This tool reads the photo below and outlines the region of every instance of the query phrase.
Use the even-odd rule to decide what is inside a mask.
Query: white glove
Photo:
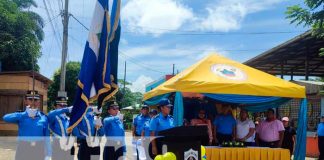
[[[123,121],[124,115],[119,112],[121,111],[118,111],[117,116],[119,117],[120,121]]]
[[[71,113],[73,108],[73,106],[69,106],[71,107],[67,107],[69,111],[69,113]]]
[[[95,114],[101,114],[102,112],[102,108],[99,109],[99,111],[97,106],[93,106],[92,109]]]
[[[96,115],[94,118],[94,125],[97,127],[101,127],[103,125],[102,122],[101,117],[98,118]]]

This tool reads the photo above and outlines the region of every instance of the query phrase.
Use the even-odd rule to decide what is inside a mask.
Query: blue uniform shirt
[[[149,120],[145,122],[144,125],[143,129],[144,133],[145,138],[146,137],[149,137],[150,135],[150,120]]]
[[[220,115],[217,117],[215,119],[213,123],[216,127],[216,129],[217,133],[226,134],[232,134],[233,130],[233,128],[236,124],[236,120],[234,119],[232,115],[228,114],[229,115]]]
[[[87,113],[86,114],[83,118],[81,122],[79,123],[77,127],[78,131],[75,131],[75,130],[71,133],[73,134],[79,138],[84,139],[89,136],[102,136],[104,135],[103,128],[102,126],[100,129],[96,130],[94,123],[94,115],[92,111],[92,109],[88,109]]]
[[[55,136],[68,136],[67,132],[66,131],[69,125],[69,118],[65,115],[62,114],[64,113],[68,113],[69,111],[69,109],[67,108],[63,108],[61,109],[57,109],[52,111],[48,113],[49,126],[50,130],[54,133]]]
[[[44,141],[45,139],[46,147],[45,151],[47,156],[51,156],[51,147],[49,139],[50,134],[48,126],[48,119],[46,115],[45,115],[41,112],[37,111],[36,116],[33,118],[29,117],[27,112],[25,110],[24,112],[20,112],[10,113],[3,116],[3,120],[6,122],[11,123],[16,123],[18,126],[18,140],[29,141]]]
[[[109,116],[105,118],[104,117],[103,123],[105,136],[106,136],[111,140],[120,141],[123,146],[125,146],[125,133],[124,129],[123,124],[119,118],[118,116]],[[123,150],[123,152],[126,152],[126,147],[124,147]]]
[[[318,127],[317,132],[318,136],[324,136],[324,122],[322,122],[318,124]]]
[[[161,113],[159,114],[153,118],[152,119],[150,122],[150,131],[153,132],[151,131],[155,132],[155,136],[157,136],[159,131],[165,130],[168,129],[175,127],[174,124],[174,120],[172,116],[171,115],[163,116],[163,114]]]
[[[142,129],[143,131],[144,123],[149,120],[150,120],[150,119],[149,115],[144,116],[144,115],[141,114],[139,115],[134,118],[133,124],[136,128],[135,132],[137,135],[141,135]]]

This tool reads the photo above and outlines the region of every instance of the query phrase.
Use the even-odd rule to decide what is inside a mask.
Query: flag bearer
[[[77,134],[79,145],[78,156],[78,160],[90,160],[92,155],[97,155],[99,160],[100,156],[100,140],[99,138],[104,135],[101,119],[99,116],[101,114],[101,110],[97,110],[97,106],[89,106],[86,114],[78,125],[77,128]]]

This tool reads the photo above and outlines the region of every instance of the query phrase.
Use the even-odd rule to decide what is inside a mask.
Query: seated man
[[[198,114],[198,118],[194,119],[191,120],[191,125],[194,126],[203,125],[207,125],[208,129],[209,141],[209,145],[213,144],[212,143],[213,137],[212,132],[212,128],[210,120],[206,118],[205,114],[206,114],[205,110],[201,109],[200,109]]]
[[[267,116],[266,120],[262,121],[258,126],[256,132],[256,141],[259,146],[263,147],[280,148],[282,145],[284,134],[285,129],[281,121],[280,121],[275,118],[274,111],[273,109],[268,109],[267,113],[266,117]]]

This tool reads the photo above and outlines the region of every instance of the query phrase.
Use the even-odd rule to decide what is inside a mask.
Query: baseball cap
[[[157,115],[158,111],[157,113],[157,110],[154,109],[152,110],[148,113],[155,115]]]
[[[159,105],[160,107],[164,106],[168,106],[169,107],[173,106],[169,100],[165,98],[164,98],[159,101]]]
[[[143,109],[146,108],[148,109],[149,107],[148,106],[144,104],[144,106],[143,104],[141,108]]]
[[[282,121],[287,121],[288,123],[289,119],[288,117],[284,117],[283,116]]]

